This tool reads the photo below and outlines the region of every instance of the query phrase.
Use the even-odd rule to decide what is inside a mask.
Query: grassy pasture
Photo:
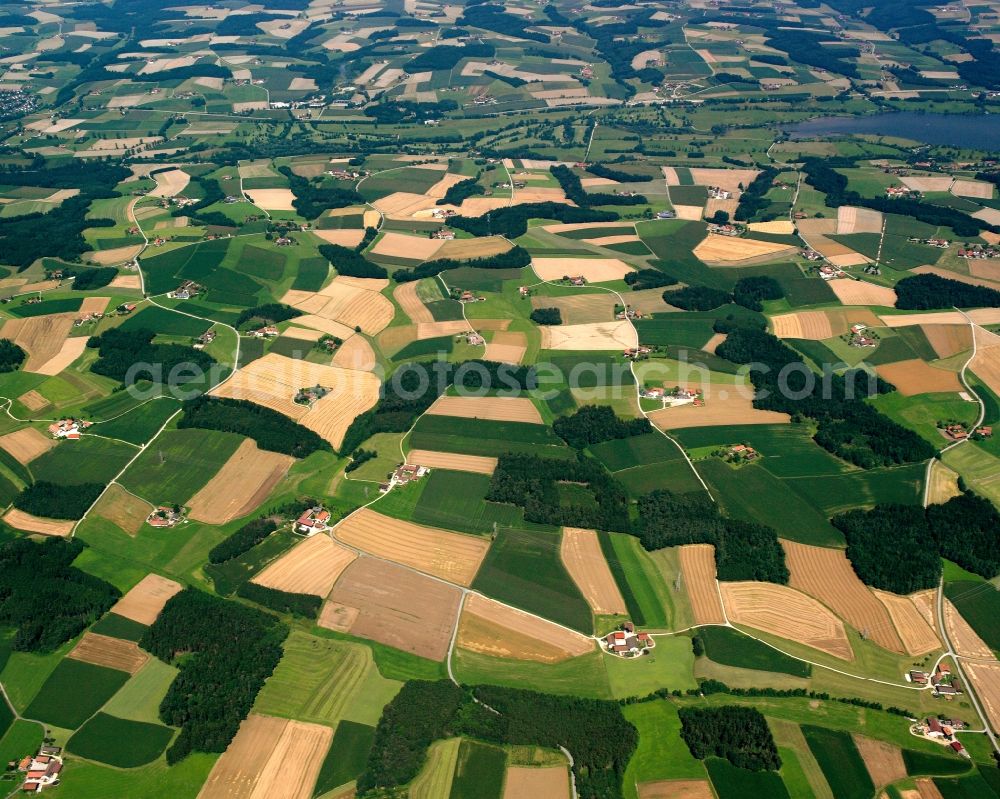
[[[365,769],[375,734],[375,727],[348,721],[341,721],[337,726],[331,745],[320,771],[314,791],[314,795],[319,796],[357,778]]]
[[[971,426],[975,421],[978,410],[977,404],[962,400],[955,393],[930,393],[907,397],[896,391],[871,399],[870,403],[896,422],[915,431],[936,447],[942,447],[947,441],[938,431],[936,426],[939,421],[947,419],[954,419],[965,422]]]
[[[907,772],[911,776],[950,776],[966,773],[972,765],[967,761],[950,754],[940,756],[903,748],[902,753]]]
[[[40,691],[25,712],[25,717],[41,720],[58,727],[76,729],[102,706],[130,677],[127,673],[72,659],[64,659],[49,676]]]
[[[42,742],[43,734],[43,727],[39,724],[18,719],[14,721],[0,738],[0,762],[5,764],[13,760],[19,760],[25,756],[36,753]]]
[[[750,796],[756,799],[788,799],[789,793],[778,773],[769,771],[750,771],[735,767],[727,760],[711,757],[706,759],[705,765],[719,799],[745,799]]]
[[[503,749],[471,740],[463,740],[460,747],[449,799],[500,799],[503,789],[506,765],[506,753]]]
[[[705,779],[707,775],[703,764],[692,756],[680,736],[681,723],[674,705],[665,700],[624,706],[622,710],[625,716],[639,731],[639,744],[626,770],[623,785],[625,799],[639,799],[635,784],[657,780],[690,779]]]
[[[523,525],[523,510],[514,506],[484,501],[490,486],[490,477],[486,475],[436,469],[426,478],[423,490],[411,516],[412,521],[430,526],[437,526],[469,533],[490,533],[496,524],[499,528]]]
[[[84,435],[79,441],[62,441],[31,463],[31,470],[36,480],[51,482],[62,485],[77,485],[85,483],[106,483],[119,472],[136,453],[136,449],[120,442]]]
[[[85,761],[75,761],[72,765],[73,781],[63,781],[60,794],[71,799],[104,799],[112,796],[133,799],[161,799],[165,796],[189,799],[196,798],[219,754],[193,753],[170,768],[162,759],[148,765],[126,770]]]
[[[131,330],[143,328],[167,335],[196,337],[202,334],[210,327],[211,323],[184,315],[162,307],[149,305],[143,308],[129,317],[121,326],[122,329]]]
[[[160,724],[159,707],[169,687],[178,673],[178,669],[155,658],[150,658],[146,665],[130,678],[128,682],[114,695],[101,710],[118,718],[153,724]]]
[[[952,779],[952,778],[933,779],[934,784],[938,789],[943,799],[989,799],[997,794],[979,772],[965,777]]]
[[[218,239],[180,247],[142,259],[147,291],[151,294],[158,294],[170,291],[183,279],[191,279],[200,283],[222,263],[231,240],[227,239]]]
[[[503,529],[497,535],[474,581],[473,587],[492,597],[558,622],[589,635],[593,630],[592,614],[588,605],[562,563],[560,556],[560,533],[529,532],[525,530]]]
[[[329,274],[329,262],[321,256],[316,256],[300,259],[296,276],[292,285],[293,290],[317,291],[321,289]]]
[[[709,485],[724,510],[731,516],[749,521],[761,521],[775,528],[780,536],[803,543],[826,546],[839,546],[842,542],[842,536],[816,508],[789,488],[789,484],[775,477],[768,471],[755,465],[735,469],[719,459],[712,458],[696,462],[699,472]]]
[[[818,762],[835,796],[839,799],[869,799],[874,793],[875,788],[855,744],[848,732],[810,725],[803,725],[802,730],[810,749]]]
[[[150,439],[170,417],[181,407],[179,401],[168,397],[162,397],[150,401],[111,421],[99,424],[93,428],[94,433],[111,438],[115,438],[141,445]]]
[[[461,738],[451,738],[434,742],[429,749],[427,760],[419,775],[413,780],[409,788],[409,799],[446,799],[450,793],[462,740]]]
[[[649,560],[637,539],[632,536],[599,531],[598,535],[602,551],[632,619],[639,625],[654,628],[666,628],[670,622],[667,610],[670,606],[669,596],[657,570]]]
[[[712,318],[690,318],[683,314],[659,314],[653,319],[636,321],[635,326],[638,331],[640,340],[644,345],[661,346],[671,344],[699,349],[704,346],[714,334]]]
[[[156,504],[166,502],[185,503],[221,468],[243,440],[241,436],[223,432],[194,429],[166,430],[130,467],[120,481],[128,490]]]
[[[820,481],[805,477],[799,478],[789,478],[785,482],[822,514],[829,516],[857,507],[869,507],[882,503],[916,504],[920,502],[925,469],[925,465],[921,463],[876,470],[853,471],[827,477]]]
[[[150,763],[161,755],[174,734],[174,730],[162,725],[121,719],[102,712],[95,715],[68,740],[66,749],[85,758],[121,768],[132,768]]]
[[[34,317],[60,313],[71,313],[79,310],[83,302],[82,298],[64,298],[60,299],[44,300],[42,302],[29,304],[22,301],[20,304],[8,306],[7,311],[13,316],[23,318]]]
[[[768,672],[777,672],[805,678],[811,675],[811,667],[807,664],[783,654],[766,645],[730,628],[722,627],[705,627],[698,631],[698,635],[704,645],[707,657],[716,662],[725,665]]]
[[[543,454],[550,457],[555,456],[571,457],[572,453],[548,426],[518,422],[502,422],[480,419],[463,419],[445,416],[425,415],[414,426],[409,443],[411,448],[490,456],[495,456],[508,452],[523,452]]]
[[[138,642],[148,628],[146,625],[109,612],[90,628],[96,633],[124,640]]]

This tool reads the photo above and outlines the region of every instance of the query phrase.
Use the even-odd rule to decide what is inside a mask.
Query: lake
[[[822,117],[808,120],[786,128],[786,132],[794,139],[823,137],[856,134],[870,134],[900,137],[928,144],[1000,151],[1000,115],[978,115],[974,116],[905,112],[894,112],[866,116]]]

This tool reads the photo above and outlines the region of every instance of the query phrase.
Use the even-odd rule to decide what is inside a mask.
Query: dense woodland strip
[[[180,670],[159,707],[161,721],[182,730],[167,752],[167,764],[172,765],[193,751],[223,752],[232,740],[265,681],[271,674],[282,656],[282,644],[289,629],[272,615],[237,603],[224,600],[188,587],[170,599],[157,619],[141,638],[140,646],[164,662],[176,664]]]
[[[328,260],[334,267],[339,275],[361,278],[385,279],[389,274],[386,269],[370,261],[354,249],[334,244],[323,244],[318,247],[319,254]]]
[[[588,208],[592,206],[611,205],[628,206],[645,204],[649,201],[642,195],[633,196],[626,194],[589,193],[584,190],[581,180],[570,168],[561,164],[550,167],[550,172],[560,184],[567,198],[581,208]]]
[[[464,267],[482,269],[514,269],[528,266],[531,262],[531,254],[518,244],[504,253],[474,259],[460,260],[445,258],[427,261],[412,269],[401,269],[394,272],[392,276],[397,283],[408,282],[434,276],[443,272]]]
[[[726,758],[734,766],[754,771],[780,769],[782,763],[776,745],[765,718],[756,708],[735,705],[709,708],[682,707],[677,710],[681,721],[680,734],[694,757],[701,760],[711,756]]]
[[[1000,291],[983,286],[975,285],[941,277],[934,274],[924,274],[905,277],[896,284],[895,289],[897,296],[895,307],[908,310],[925,310],[953,308],[1000,307]]]
[[[91,372],[125,382],[126,378],[148,380],[158,383],[180,383],[203,379],[204,374],[217,362],[207,352],[183,345],[154,343],[155,331],[144,328],[124,329],[120,327],[106,330],[102,335],[89,337],[86,347],[98,350],[99,358],[90,366]]]
[[[0,340],[0,373],[5,373],[17,371],[27,358],[25,351],[11,340],[5,338]]]
[[[51,537],[39,544],[25,538],[17,538],[0,546],[0,626],[16,629],[11,645],[14,650],[41,653],[51,652],[76,636],[105,613],[122,594],[114,586],[71,565],[85,547],[81,541]]]
[[[590,445],[616,439],[622,439],[645,434],[653,430],[652,425],[646,417],[631,419],[621,419],[609,406],[588,405],[579,409],[571,415],[557,418],[553,424],[553,431],[575,449],[582,449]]]
[[[479,217],[454,216],[446,220],[447,225],[464,231],[478,237],[500,235],[513,239],[526,234],[529,219],[549,219],[563,223],[575,223],[617,221],[620,217],[617,213],[589,208],[577,208],[563,203],[551,202],[542,202],[517,205],[499,209]]]
[[[15,507],[32,515],[47,518],[67,520],[80,520],[106,487],[100,483],[85,483],[70,485],[63,485],[44,481],[40,481],[26,487],[14,498],[13,503]]]

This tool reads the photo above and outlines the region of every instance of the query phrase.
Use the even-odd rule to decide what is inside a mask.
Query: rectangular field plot
[[[100,708],[130,678],[128,673],[72,659],[65,659],[54,670],[25,712],[26,717],[41,720],[58,727],[69,729],[77,728]]]
[[[802,730],[810,749],[818,762],[835,796],[839,799],[860,799],[872,796],[875,787],[855,744],[849,733],[808,725],[803,725]]]
[[[705,764],[719,799],[746,799],[750,797],[757,799],[789,799],[788,790],[777,773],[769,771],[751,771],[735,767],[728,760],[712,757],[706,759]]]
[[[142,625],[152,625],[170,598],[181,591],[182,587],[179,583],[155,574],[149,574],[120,599],[111,609],[111,613]]]
[[[87,631],[67,657],[85,662],[134,674],[142,668],[150,657],[133,642],[98,634]]]
[[[538,452],[541,447],[545,455],[572,457],[573,453],[552,431],[548,426],[516,422],[500,422],[478,419],[459,419],[452,417],[425,415],[417,421],[410,438],[410,445],[415,448],[491,457],[510,452]]]
[[[174,734],[174,730],[163,725],[122,719],[102,712],[95,715],[68,740],[66,749],[80,756],[120,768],[134,768],[154,761],[162,754]]]
[[[485,500],[490,487],[490,477],[480,474],[440,470],[432,471],[427,478],[419,499],[410,517],[413,521],[421,524],[472,533],[483,534],[492,532],[495,524],[499,527],[523,526],[523,511],[515,506],[489,502]]]

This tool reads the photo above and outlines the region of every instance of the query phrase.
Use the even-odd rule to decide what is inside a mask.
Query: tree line
[[[383,279],[388,276],[387,270],[381,266],[370,261],[354,249],[335,244],[321,244],[318,248],[319,254],[333,264],[338,274],[358,278],[370,278]]]
[[[477,237],[500,235],[513,239],[526,234],[529,219],[549,219],[563,223],[575,223],[617,221],[620,217],[617,213],[589,208],[579,208],[562,203],[550,202],[539,202],[506,207],[492,211],[479,217],[454,216],[447,219],[446,225],[465,231]]]
[[[506,252],[474,259],[460,260],[444,258],[427,261],[412,269],[401,269],[394,272],[392,276],[397,283],[408,282],[434,276],[443,272],[465,267],[481,269],[517,269],[529,265],[531,261],[531,254],[520,245],[516,245]]]
[[[924,310],[950,308],[1000,307],[1000,291],[983,286],[969,284],[955,280],[944,278],[934,274],[922,274],[903,278],[894,286],[897,296],[895,308],[910,310]]]
[[[681,722],[680,736],[687,745],[693,757],[701,760],[713,756],[727,759],[734,766],[752,771],[771,770],[776,771],[781,768],[782,762],[772,735],[765,718],[756,708],[738,705],[716,707],[679,707],[678,712]]]
[[[558,417],[553,424],[553,431],[572,447],[579,450],[588,446],[611,440],[622,439],[645,434],[653,430],[652,424],[645,418],[624,419],[617,416],[613,409],[607,406],[589,405],[580,408],[571,415]]]
[[[17,371],[26,359],[26,353],[21,347],[9,339],[0,339],[0,373],[6,373]]]
[[[588,208],[592,206],[613,205],[625,206],[647,204],[647,198],[641,195],[632,196],[619,194],[597,193],[589,194],[584,189],[580,178],[568,167],[562,164],[558,164],[550,167],[550,172],[560,184],[567,198],[581,208]]]
[[[25,487],[13,500],[13,506],[32,515],[51,519],[74,520],[80,519],[97,499],[106,486],[100,483],[85,483],[70,485],[63,485],[45,481],[40,481]]]

